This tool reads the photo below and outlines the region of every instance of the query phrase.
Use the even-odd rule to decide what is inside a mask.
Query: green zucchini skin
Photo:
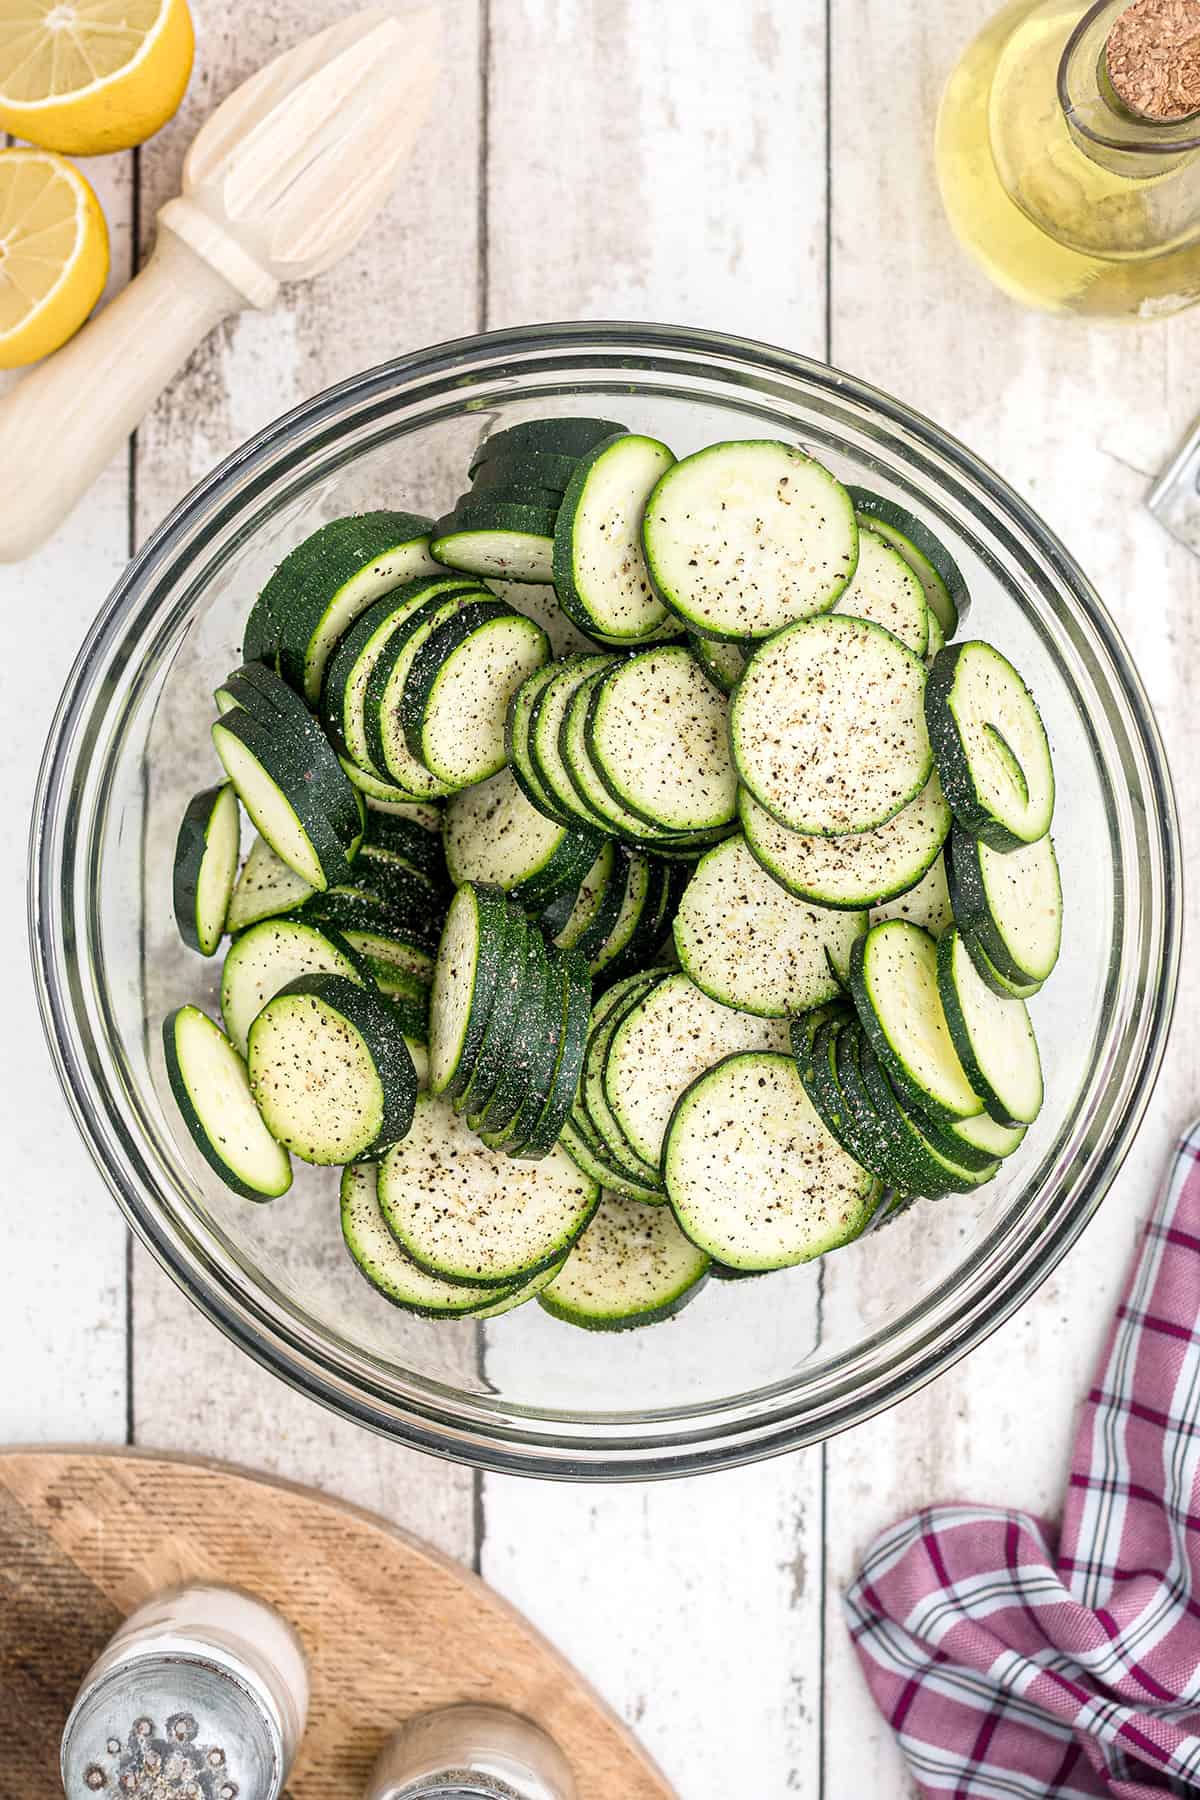
[[[1050,828],[1054,803],[1053,769],[1046,734],[1037,706],[1019,674],[995,647],[973,640],[945,646],[928,669],[924,700],[926,725],[945,796],[958,823],[970,834],[1000,852],[1018,850],[1037,840]],[[1049,794],[1045,817],[1029,837],[1020,835],[997,816],[979,789],[972,766],[970,751],[962,736],[954,709],[955,691],[962,663],[985,649],[997,663],[1003,665],[1024,690],[1024,700],[1039,732],[1049,780]],[[1027,776],[1010,749],[1008,755],[1028,797]]]
[[[325,670],[335,644],[368,605],[390,589],[433,568],[428,546],[432,521],[417,514],[377,511],[340,518],[323,526],[290,552],[263,588],[260,600],[278,627],[278,667],[285,680],[312,704],[319,703]]]
[[[207,957],[214,955],[224,934],[237,874],[240,829],[236,797],[232,785],[225,781],[199,793],[190,800],[180,824],[173,865],[173,904],[181,939],[190,948]],[[217,882],[217,913],[206,920],[199,916],[203,905],[202,876],[206,873]]]
[[[705,1252],[691,1244],[667,1209],[644,1209],[623,1199],[604,1197],[561,1271],[538,1296],[539,1304],[556,1319],[591,1331],[622,1331],[660,1323],[673,1317],[697,1295],[707,1278],[712,1261]],[[659,1270],[638,1266],[637,1257],[642,1246],[654,1242],[668,1266]]]
[[[602,440],[624,432],[629,428],[617,422],[595,418],[566,417],[524,421],[489,435],[478,448],[472,460],[472,475],[481,462],[502,458],[516,459],[543,454],[575,459],[585,454]]]
[[[256,1034],[261,1020],[281,1001],[297,999],[314,1001],[346,1022],[361,1038],[373,1063],[382,1093],[382,1123],[375,1138],[354,1160],[377,1157],[408,1134],[412,1124],[418,1088],[416,1070],[396,1011],[372,985],[361,985],[337,974],[316,973],[298,977],[279,990],[250,1029],[248,1066],[255,1067]]]
[[[527,632],[532,647],[541,653],[541,667],[550,659],[550,645],[542,629],[500,600],[471,602],[453,617],[434,628],[414,656],[406,678],[400,704],[401,722],[411,755],[428,768],[431,756],[425,737],[426,719],[434,693],[456,651],[489,624],[510,621]],[[473,780],[458,785],[472,785],[495,774],[505,766],[505,748],[502,734],[495,747],[496,757],[480,770],[472,770]]]
[[[967,1193],[993,1177],[1000,1165],[997,1159],[980,1168],[973,1158],[970,1165],[958,1155],[943,1155],[932,1135],[926,1133],[927,1117],[892,1080],[871,1047],[868,1036],[862,1032],[858,1045],[859,1068],[870,1100],[888,1131],[896,1166],[906,1174],[901,1186],[907,1191],[934,1198],[947,1193]]]
[[[547,1155],[557,1142],[576,1101],[591,1021],[591,984],[587,964],[577,952],[561,950],[551,944],[547,953],[561,967],[564,995],[563,1016],[553,1077],[543,1108],[520,1143],[510,1149],[510,1154],[522,1160],[537,1160]]]
[[[524,965],[513,977],[517,984],[517,1000],[508,1047],[489,1093],[481,1088],[465,1114],[471,1130],[484,1134],[507,1134],[501,1141],[510,1141],[522,1107],[528,1102],[540,1044],[549,1027],[547,1012],[548,950],[540,931],[530,928],[526,932]]]
[[[533,486],[555,495],[557,505],[571,480],[578,460],[575,456],[537,450],[502,449],[489,455],[487,440],[470,464],[469,473],[473,491],[481,495],[492,487]]]
[[[367,754],[373,769],[392,779],[397,772],[389,764],[385,732],[389,723],[387,707],[400,705],[400,696],[389,694],[394,677],[401,688],[407,686],[407,675],[420,646],[438,626],[469,606],[480,602],[478,585],[468,585],[418,604],[389,636],[367,679],[362,705],[363,731]],[[443,798],[449,789],[427,774],[419,763],[407,772],[407,780],[424,773],[429,795]],[[404,745],[404,760],[412,757]]]
[[[1057,914],[1051,956],[1033,969],[1022,964],[989,897],[986,873],[987,847],[957,826],[952,831],[946,865],[952,906],[956,920],[967,939],[974,939],[988,964],[979,970],[992,986],[989,970],[1005,985],[997,989],[1026,997],[1039,990],[1055,967],[1061,947],[1062,919],[1062,890],[1057,861],[1049,834],[1022,850],[1004,853],[1005,868],[1033,856],[1043,863],[1048,872],[1051,903]],[[1037,903],[1037,894],[1027,895],[1030,904]]]
[[[502,923],[503,935],[498,950],[499,964],[494,991],[476,1056],[464,1082],[459,1085],[452,1102],[454,1111],[461,1115],[471,1114],[488,1103],[508,1057],[512,1054],[514,1033],[519,1014],[529,954],[529,933],[537,928],[527,923],[520,908],[510,903],[506,907]]]
[[[316,868],[295,868],[279,843],[273,841],[270,829],[231,774],[231,781],[261,835],[292,868],[315,886],[327,887],[349,878],[351,848],[356,844],[360,818],[355,805],[353,828],[348,830],[340,818],[336,825],[312,794],[316,770],[303,742],[268,732],[240,709],[234,709],[212,725],[212,738],[220,757],[223,743],[230,738],[252,758],[272,786],[283,796],[310,846]]]
[[[277,1145],[277,1179],[256,1186],[239,1175],[225,1158],[220,1147],[223,1140],[220,1122],[214,1119],[212,1132],[207,1128],[192,1093],[177,1041],[179,1029],[188,1017],[200,1018],[242,1072],[247,1107],[254,1111],[254,1102],[243,1060],[224,1033],[194,1006],[184,1006],[174,1010],[163,1021],[162,1034],[168,1082],[182,1118],[197,1148],[222,1181],[239,1196],[257,1202],[264,1202],[277,1198],[289,1189],[292,1179],[291,1163],[286,1151]],[[265,1124],[261,1130],[267,1135]]]
[[[968,1016],[957,967],[961,956],[963,963],[963,980],[977,974],[969,947],[959,931],[952,927],[938,942],[937,964],[938,988],[954,1048],[972,1086],[983,1101],[988,1115],[999,1125],[1012,1128],[1032,1123],[1040,1110],[1043,1094],[1039,1056],[1024,1000],[1012,995],[1005,995],[1004,1016],[1016,1020],[1018,1008],[1027,1041],[1030,1045],[1038,1077],[1037,1099],[1032,1109],[1024,1113],[1012,1109],[1011,1100],[990,1077]]]
[[[945,545],[917,516],[895,502],[861,487],[852,485],[847,488],[857,514],[904,554],[904,546],[917,553],[909,563],[921,579],[923,574],[921,563],[927,564],[936,580],[931,581],[926,573],[922,581],[927,601],[947,638],[952,636],[967,614],[970,604],[969,589],[957,563]]]
[[[507,931],[507,902],[501,890],[466,882],[459,887],[447,915],[435,969],[430,1013],[432,1058],[438,1065],[436,1073],[431,1071],[431,1092],[453,1099],[466,1087],[478,1057],[501,971],[501,957]],[[474,963],[469,973],[471,989],[454,1043],[441,1042],[443,1014],[457,984],[464,980],[464,972],[454,966],[452,950],[460,913],[468,914],[469,941],[474,947]]]
[[[559,1139],[559,1145],[582,1172],[598,1183],[601,1188],[646,1204],[665,1204],[665,1193],[632,1178],[624,1168],[613,1160],[602,1140],[577,1105],[568,1116]]]
[[[426,1318],[455,1318],[477,1314],[496,1297],[516,1293],[516,1288],[488,1288],[445,1281],[417,1268],[388,1230],[377,1200],[377,1169],[369,1162],[346,1165],[340,1182],[340,1220],[344,1243],[353,1262],[368,1284],[392,1305],[409,1314]]]
[[[317,719],[281,677],[264,664],[250,664],[230,673],[217,691],[218,706],[232,702],[235,709],[241,709],[269,735],[293,746],[296,756],[304,756],[309,772],[306,778],[318,803],[338,830],[349,832],[351,841],[362,834],[363,807]]]
[[[527,1057],[520,1065],[523,1079],[521,1100],[510,1119],[497,1118],[494,1127],[489,1120],[480,1134],[490,1148],[513,1154],[524,1145],[550,1099],[564,1030],[565,1003],[564,980],[561,966],[549,946],[545,946],[541,1013],[530,1037]],[[541,933],[531,933],[529,937],[541,939]]]

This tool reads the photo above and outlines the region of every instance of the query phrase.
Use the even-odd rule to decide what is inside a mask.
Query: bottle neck
[[[1126,106],[1114,88],[1108,69],[1108,41],[1118,20],[1129,10],[1129,0],[1099,0],[1086,11],[1066,44],[1058,69],[1058,97],[1067,125],[1080,151],[1112,173],[1133,179],[1150,180],[1171,170],[1200,148],[1200,111],[1182,119],[1159,121],[1136,114]]]

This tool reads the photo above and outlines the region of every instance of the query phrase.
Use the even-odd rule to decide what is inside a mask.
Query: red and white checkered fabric
[[[845,1599],[852,1636],[874,1698],[894,1730],[922,1793],[943,1800],[1045,1800],[1049,1797],[1200,1795],[1200,1130],[1199,1123],[1181,1141],[1161,1199],[1148,1225],[1080,1419],[1059,1540],[1046,1522],[1025,1513],[968,1505],[938,1505],[891,1528],[874,1543]]]

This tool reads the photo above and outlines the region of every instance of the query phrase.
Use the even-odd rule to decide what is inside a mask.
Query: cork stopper
[[[1200,113],[1200,0],[1136,0],[1120,14],[1108,36],[1106,54],[1108,75],[1115,93],[1131,113],[1156,123],[1173,123]]]

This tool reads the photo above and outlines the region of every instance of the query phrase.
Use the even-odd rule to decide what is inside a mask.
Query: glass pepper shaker
[[[541,1729],[518,1715],[497,1707],[466,1703],[423,1715],[408,1722],[384,1745],[363,1800],[576,1800],[576,1787],[564,1754]]]

